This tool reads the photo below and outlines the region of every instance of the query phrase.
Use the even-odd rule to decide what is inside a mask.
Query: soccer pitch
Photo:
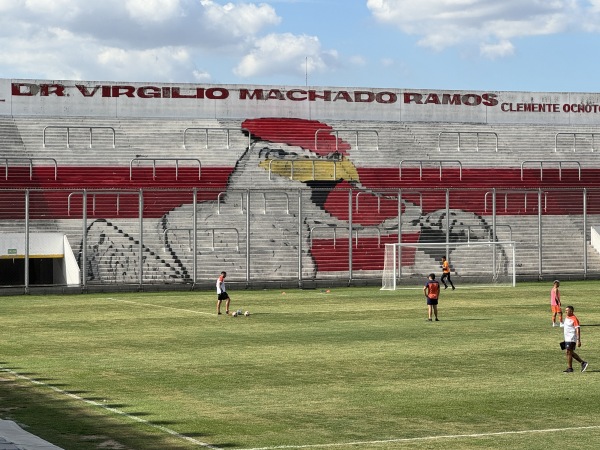
[[[440,322],[427,322],[422,287],[381,292],[378,288],[333,288],[329,290],[293,290],[231,291],[231,310],[250,310],[250,317],[216,316],[216,292],[118,293],[63,296],[17,296],[0,298],[0,418],[13,420],[61,448],[82,450],[105,448],[144,449],[436,449],[525,448],[600,448],[600,304],[593,294],[599,290],[600,282],[561,282],[562,307],[572,304],[582,324],[582,346],[577,352],[590,363],[588,372],[564,374],[566,359],[559,347],[563,329],[551,327],[549,296],[551,281],[504,287],[463,286],[440,292]]]

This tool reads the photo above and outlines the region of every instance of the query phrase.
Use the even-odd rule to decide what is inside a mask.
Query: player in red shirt
[[[423,289],[426,299],[428,307],[428,321],[432,321],[432,312],[435,317],[435,321],[439,321],[438,316],[438,308],[437,308],[440,289],[440,284],[435,278],[435,274],[431,273]]]

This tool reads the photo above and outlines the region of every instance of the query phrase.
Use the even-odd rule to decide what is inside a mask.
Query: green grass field
[[[205,447],[223,449],[443,449],[520,448],[525,449],[600,448],[600,302],[595,298],[600,282],[564,282],[561,287],[563,307],[572,303],[583,325],[580,355],[591,363],[586,373],[563,374],[567,362],[559,347],[563,329],[551,327],[549,297],[551,282],[518,284],[516,288],[459,286],[456,291],[441,291],[440,322],[426,323],[426,308],[421,286],[392,292],[371,288],[332,288],[330,292],[293,290],[231,291],[232,309],[250,310],[251,317],[216,316],[214,292],[101,294],[68,296],[20,296],[0,298],[0,418],[22,423],[28,430],[65,449],[189,449]]]

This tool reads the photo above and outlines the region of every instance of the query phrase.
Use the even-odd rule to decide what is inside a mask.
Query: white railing
[[[399,166],[399,178],[402,179],[402,168],[405,163],[414,163],[418,164],[419,168],[419,179],[422,180],[423,172],[423,163],[439,166],[439,179],[442,180],[442,174],[443,164],[448,163],[454,164],[458,165],[459,169],[459,177],[462,181],[462,164],[460,161],[456,160],[401,160]]]
[[[5,166],[5,179],[8,180],[9,161],[23,161],[28,163],[29,167],[29,179],[32,180],[33,174],[33,161],[52,161],[54,168],[54,180],[57,181],[57,163],[56,159],[52,158],[0,158],[0,159],[4,160]]]
[[[195,158],[157,158],[137,157],[130,160],[129,167],[129,174],[130,182],[132,179],[133,163],[136,162],[138,163],[147,161],[152,161],[153,176],[153,180],[157,179],[156,178],[156,161],[170,161],[175,163],[175,179],[178,180],[179,166],[179,162],[184,161],[192,161],[198,163],[198,180],[202,179],[201,178],[201,163],[199,159]]]
[[[70,129],[85,129],[89,130],[89,148],[93,148],[93,130],[110,130],[112,133],[112,147],[116,149],[116,137],[115,128],[108,126],[68,126],[53,125],[47,126],[43,129],[43,147],[46,148],[46,131],[50,129],[66,129],[66,147],[70,149]]]
[[[558,165],[559,175],[559,180],[563,181],[562,180],[562,164],[573,164],[577,166],[578,172],[578,178],[581,182],[581,165],[579,161],[571,160],[556,161],[544,160],[528,160],[522,162],[520,166],[521,168],[521,182],[524,178],[524,166],[527,164],[535,164],[540,166],[540,180],[543,180],[543,168],[544,164]]]
[[[230,149],[230,134],[232,131],[237,132],[245,132],[248,136],[248,149],[251,144],[251,135],[249,131],[245,129],[237,128],[231,128],[209,127],[188,127],[184,129],[183,136],[183,148],[186,149],[187,141],[187,136],[188,132],[193,131],[203,131],[205,135],[205,148],[208,149],[209,147],[209,132],[216,132],[221,131],[226,133],[226,149]]]
[[[442,135],[447,134],[456,134],[458,138],[457,145],[457,151],[461,151],[461,135],[476,135],[476,151],[479,152],[480,145],[480,135],[492,135],[495,139],[495,151],[498,152],[498,134],[495,132],[483,132],[461,131],[441,131],[438,135],[438,151],[441,151],[441,139]]]

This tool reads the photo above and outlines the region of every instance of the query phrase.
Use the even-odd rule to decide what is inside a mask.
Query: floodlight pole
[[[24,280],[25,286],[24,290],[25,294],[29,294],[29,262],[30,264],[29,255],[29,245],[30,241],[29,237],[30,227],[29,219],[30,213],[30,192],[28,188],[25,192],[25,243],[24,266]]]
[[[81,286],[82,292],[85,292],[87,283],[87,237],[88,239],[87,230],[87,190],[84,188],[82,198],[82,240],[81,263],[81,271],[82,275]]]
[[[496,228],[497,226],[496,221],[497,217],[496,204],[496,189],[493,187],[492,194],[492,241],[496,242]],[[496,269],[496,246],[492,246],[492,265],[493,275],[497,274]],[[514,246],[513,248],[513,264],[514,262]]]
[[[303,237],[302,233],[303,227],[302,204],[302,189],[299,188],[298,191],[298,280],[299,288],[303,288],[303,279],[302,272],[303,268],[302,263],[302,253],[303,243],[302,239]]]
[[[193,271],[192,290],[196,284],[197,278],[197,224],[198,220],[197,215],[197,189],[195,186],[193,189],[193,227],[192,225],[193,233]]]
[[[396,274],[398,277],[399,280],[402,275],[402,267],[401,263],[402,259],[402,246],[398,246],[398,256],[394,249],[394,288],[396,281]],[[401,244],[402,242],[402,189],[398,189],[398,243]],[[397,275],[395,270],[396,266],[396,256],[397,256],[398,270]]]
[[[352,193],[353,193],[352,189],[349,189],[348,207],[349,237],[348,259],[349,281],[349,285],[352,281],[353,275],[353,266],[352,262],[353,254],[353,210]]]
[[[538,188],[538,280],[543,280],[542,254],[543,256],[542,239],[542,190]]]
[[[143,267],[144,258],[143,251],[143,212],[144,208],[143,189],[140,188],[139,193],[139,208],[138,212],[139,216],[139,274],[139,289],[143,289],[143,276],[144,272]]]
[[[512,254],[513,274],[512,278],[513,278],[512,282],[512,286],[516,288],[516,244],[514,241],[512,244]]]
[[[446,242],[449,243],[450,241],[450,194],[449,189],[446,189],[445,195],[446,207]],[[450,249],[448,245],[445,250],[445,255],[446,259],[450,259],[449,258]],[[441,170],[441,165],[440,167],[440,172]]]
[[[246,192],[246,285],[248,288],[250,281],[250,258],[251,240],[250,225],[251,227],[250,214],[250,189],[247,189]],[[242,207],[243,212],[243,195],[241,199]]]
[[[584,279],[587,279],[588,265],[587,242],[587,188],[584,188],[583,191],[583,248],[583,254],[584,262],[583,260],[584,272]]]

